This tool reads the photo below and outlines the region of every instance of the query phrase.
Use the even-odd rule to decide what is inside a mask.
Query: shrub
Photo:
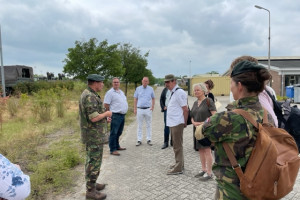
[[[53,101],[55,98],[55,94],[52,88],[48,90],[41,90],[38,92],[33,94],[35,98],[34,98],[33,102],[32,111],[35,116],[36,117],[38,118],[40,122],[47,122],[51,120],[51,118],[53,110]]]
[[[58,86],[55,90],[56,95],[56,99],[55,103],[56,105],[56,109],[57,117],[61,117],[60,118],[64,117],[64,114],[66,110],[65,105],[66,100],[68,96],[68,90],[65,88],[60,88]]]
[[[59,88],[65,88],[69,90],[73,90],[74,86],[74,81],[37,81],[35,82],[21,82],[17,84],[13,87],[14,94],[24,93],[29,94],[37,93],[37,92],[41,90],[45,90]]]
[[[34,172],[31,176],[32,188],[31,198],[37,199],[41,198],[46,193],[60,191],[65,188],[68,188],[72,185],[73,181],[72,182],[73,177],[76,172],[73,168],[79,164],[84,162],[80,155],[80,150],[74,146],[74,142],[62,139],[61,140],[50,145],[49,149],[42,152],[39,156],[39,164],[37,165],[33,163],[29,165],[30,170]]]
[[[11,117],[16,116],[17,112],[19,108],[19,99],[15,97],[12,97],[8,99],[7,104],[7,108]]]
[[[27,103],[29,99],[28,95],[24,93],[25,94],[21,93],[20,98],[20,104],[22,107],[26,106]]]
[[[277,95],[277,100],[280,101],[284,101],[288,99],[288,97],[286,96],[281,96]]]
[[[6,109],[6,98],[1,98],[0,96],[0,130],[2,133],[2,127],[3,119],[3,115]]]

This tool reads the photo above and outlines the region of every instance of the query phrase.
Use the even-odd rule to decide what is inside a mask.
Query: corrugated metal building
[[[193,96],[193,85],[197,83],[204,82],[207,80],[211,79],[214,83],[215,86],[214,87],[211,92],[216,96],[228,96],[230,92],[230,80],[231,80],[229,76],[221,76],[217,77],[208,75],[206,76],[196,77],[192,77],[190,80],[189,94]]]

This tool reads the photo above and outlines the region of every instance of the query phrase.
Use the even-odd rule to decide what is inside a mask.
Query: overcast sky
[[[158,78],[170,73],[177,75],[175,76],[200,74],[212,71],[223,73],[229,68],[231,62],[234,58],[242,55],[263,56],[268,56],[268,30],[269,20],[267,11],[255,8],[255,4],[271,10],[271,56],[300,56],[300,1],[292,0],[162,0],[8,0],[0,0],[0,21],[2,36],[3,65],[26,65],[34,67],[34,74],[46,74],[47,71],[54,72],[55,76],[63,70],[64,62],[68,49],[74,47],[74,41],[87,41],[92,38],[102,41],[107,39],[110,44],[121,43],[129,43],[138,48],[144,53],[150,51],[147,68],[152,70],[154,76]]]

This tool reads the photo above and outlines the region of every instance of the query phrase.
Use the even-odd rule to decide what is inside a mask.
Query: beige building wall
[[[281,75],[277,74],[279,73],[271,70],[270,71],[270,72],[272,76],[272,87],[274,90],[276,94],[277,95],[281,95],[281,91],[282,79]]]
[[[231,78],[228,76],[217,77],[213,77],[209,76],[210,77],[193,77],[190,82],[190,93],[193,97],[193,85],[197,83],[204,82],[209,79],[211,79],[214,83],[215,85],[211,92],[216,96],[229,96],[230,92],[230,82]]]

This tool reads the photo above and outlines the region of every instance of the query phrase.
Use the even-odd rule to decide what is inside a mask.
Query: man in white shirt
[[[165,82],[166,86],[171,92],[171,94],[167,109],[168,110],[167,115],[167,126],[169,126],[172,138],[174,154],[175,154],[175,165],[171,166],[170,170],[167,173],[167,175],[175,175],[183,173],[184,164],[183,147],[183,130],[187,125],[188,111],[187,100],[187,96],[186,92],[182,89],[177,86],[175,77],[173,74],[165,75]]]
[[[120,88],[120,81],[119,79],[115,77],[112,82],[113,86],[110,90],[106,92],[104,99],[104,106],[107,111],[111,111],[112,113],[112,117],[110,134],[109,143],[110,151],[111,155],[119,156],[121,154],[116,150],[126,150],[126,148],[122,148],[119,143],[119,139],[123,131],[125,120],[125,116],[128,110],[128,105],[126,96]]]

